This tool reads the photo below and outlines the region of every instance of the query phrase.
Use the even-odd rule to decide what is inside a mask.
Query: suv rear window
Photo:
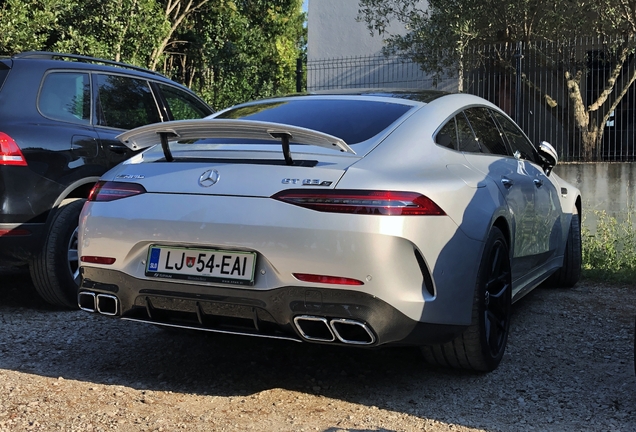
[[[90,84],[88,73],[66,72],[54,72],[46,75],[43,81],[38,100],[38,107],[41,113],[45,116],[52,119],[75,123],[86,124],[90,123]]]
[[[397,103],[362,100],[313,99],[309,98],[257,104],[253,104],[235,108],[221,114],[216,118],[256,120],[287,124],[320,131],[340,138],[350,145],[365,141],[380,133],[401,116],[412,108],[412,106]]]

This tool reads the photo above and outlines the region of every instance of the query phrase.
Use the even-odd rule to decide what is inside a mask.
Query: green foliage
[[[72,0],[2,0],[0,4],[0,54],[12,54],[24,51],[43,49],[51,44],[50,40],[55,33],[60,31],[63,25],[60,21],[64,19],[77,6],[77,2]]]
[[[636,277],[636,230],[633,224],[633,211],[629,211],[626,218],[620,221],[615,217],[609,215],[604,211],[595,211],[596,226],[593,233],[584,222],[582,230],[583,266],[583,275],[587,278],[599,280],[607,280],[617,282],[628,282],[633,283]]]
[[[306,34],[301,0],[13,0],[0,0],[0,56],[30,50],[57,51],[105,58],[159,70],[167,76],[192,88],[217,109],[246,100],[294,92],[296,59],[303,55]]]
[[[210,4],[189,20],[175,39],[183,43],[174,44],[167,55],[163,72],[182,81],[204,96],[212,106],[218,109],[247,100],[294,92],[296,59],[302,54],[302,43],[306,30],[303,26],[302,0],[248,1],[227,1]]]
[[[135,65],[147,67],[153,50],[167,33],[171,24],[166,20],[161,5],[155,0],[78,0],[78,7],[74,9],[72,14],[66,15],[61,21],[61,28],[56,37],[51,49],[61,52],[69,52],[126,62]]]

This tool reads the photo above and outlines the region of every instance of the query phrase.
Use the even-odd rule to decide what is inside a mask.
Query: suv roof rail
[[[12,58],[44,59],[52,60],[57,58],[64,59],[73,59],[81,62],[94,63],[100,63],[105,65],[121,67],[160,76],[165,78],[165,76],[159,72],[125,63],[104,59],[82,55],[43,51],[30,51],[14,54]]]

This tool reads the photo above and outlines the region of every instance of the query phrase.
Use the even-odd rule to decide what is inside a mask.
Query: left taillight
[[[8,135],[6,133],[0,132],[0,165],[27,166],[27,163],[25,158],[16,142]]]
[[[146,193],[145,189],[142,185],[135,183],[122,182],[104,181],[98,181],[89,193],[88,201],[97,201],[101,202],[112,201],[141,194]]]
[[[291,204],[310,209],[323,212],[374,215],[430,216],[446,214],[437,204],[427,197],[418,193],[394,191],[360,190],[323,190],[291,189],[282,191],[272,196],[272,198]]]

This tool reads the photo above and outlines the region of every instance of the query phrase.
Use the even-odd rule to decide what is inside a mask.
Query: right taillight
[[[146,192],[145,188],[141,185],[136,183],[121,182],[103,181],[98,181],[89,193],[88,201],[96,201],[103,202],[116,200],[136,195],[142,194]]]
[[[27,163],[19,147],[13,139],[8,135],[6,133],[0,132],[0,165],[27,166]]]
[[[291,204],[310,209],[323,212],[377,215],[400,215],[405,216],[442,215],[446,214],[437,204],[427,197],[418,193],[411,192],[364,190],[324,190],[292,189],[282,191],[272,196],[272,198]]]

